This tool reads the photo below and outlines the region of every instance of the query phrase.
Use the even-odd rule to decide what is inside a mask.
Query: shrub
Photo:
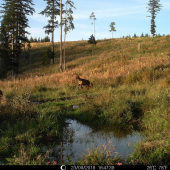
[[[50,60],[54,58],[54,52],[51,52],[51,51],[50,47],[48,47],[45,52],[43,56],[43,60],[42,64],[45,65],[46,65],[50,64]]]

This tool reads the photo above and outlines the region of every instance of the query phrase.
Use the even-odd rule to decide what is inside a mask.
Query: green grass
[[[25,95],[20,96],[16,96],[11,100],[8,101],[8,103],[4,103],[0,106],[1,110],[0,115],[0,149],[1,157],[6,158],[12,158],[15,154],[18,159],[19,156],[22,157],[22,153],[18,152],[21,145],[31,160],[36,159],[37,155],[41,153],[42,147],[44,145],[48,142],[51,142],[61,137],[62,123],[64,123],[64,118],[59,111],[55,111],[51,112],[46,108],[46,110],[41,110],[35,105],[30,102],[27,92]]]
[[[88,152],[86,155],[82,155],[80,159],[75,163],[71,160],[70,159],[70,164],[75,165],[118,165],[120,162],[123,166],[124,165],[126,164],[124,159],[123,158],[118,156],[113,147],[112,143],[109,142],[107,145],[103,144],[102,146],[95,147],[91,149],[87,149],[87,153]]]
[[[95,148],[76,163],[73,164],[117,164],[118,162],[127,163],[134,165],[145,164],[143,165],[158,164],[169,164],[170,152],[169,147],[169,139],[170,135],[169,130],[170,119],[169,115],[170,111],[170,95],[169,91],[170,87],[170,62],[167,58],[170,48],[170,40],[168,36],[165,37],[124,39],[100,40],[94,50],[94,57],[91,56],[91,45],[84,41],[66,43],[66,72],[59,74],[59,43],[55,43],[55,65],[42,66],[42,56],[49,44],[42,43],[32,44],[31,54],[33,59],[31,66],[29,61],[21,60],[21,64],[20,71],[22,72],[17,79],[13,80],[9,76],[7,80],[0,82],[0,87],[4,94],[6,101],[0,105],[1,110],[0,115],[0,152],[6,158],[11,158],[10,163],[23,164],[39,164],[46,164],[48,160],[44,153],[41,152],[42,141],[48,142],[47,137],[50,139],[60,138],[63,125],[60,121],[64,123],[64,118],[71,117],[92,126],[101,126],[105,124],[112,126],[116,126],[122,129],[128,129],[135,130],[136,125],[143,131],[141,132],[146,138],[134,146],[134,149],[127,161],[113,156],[107,157],[101,148]],[[93,87],[89,91],[85,88],[81,89],[77,89],[77,83],[75,77],[77,73],[83,78],[88,79],[93,83]],[[39,105],[33,105],[30,101],[39,101],[43,103]],[[81,105],[77,110],[73,109],[72,105]],[[139,41],[142,49],[138,52],[137,48]],[[36,157],[40,154],[42,154],[41,161]],[[21,155],[22,150],[28,156]],[[17,155],[17,162],[12,155]]]

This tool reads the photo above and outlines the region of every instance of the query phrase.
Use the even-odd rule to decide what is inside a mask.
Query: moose
[[[85,79],[80,78],[78,74],[76,78],[77,80],[78,78],[78,88],[80,86],[82,90],[82,85],[86,86],[88,90],[90,86],[91,88],[93,86],[91,82],[90,84],[90,81]]]

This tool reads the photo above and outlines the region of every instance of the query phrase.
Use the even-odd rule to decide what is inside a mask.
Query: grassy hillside
[[[51,44],[47,43],[35,43],[31,44],[31,64],[30,59],[21,61],[21,73],[17,79],[11,79],[0,81],[0,89],[4,92],[4,97],[0,107],[4,109],[0,114],[1,119],[0,123],[4,123],[3,128],[8,126],[4,121],[11,121],[10,125],[13,126],[13,121],[10,120],[11,113],[10,109],[17,108],[14,118],[24,113],[43,125],[43,119],[37,118],[34,113],[32,116],[32,110],[26,109],[27,104],[31,106],[30,101],[39,101],[43,102],[38,109],[37,113],[44,116],[48,114],[59,115],[56,121],[64,117],[73,117],[92,125],[102,126],[105,124],[115,125],[121,128],[133,130],[137,126],[142,129],[146,139],[135,145],[133,153],[128,158],[129,164],[169,164],[170,152],[170,134],[169,129],[170,123],[170,61],[167,56],[170,51],[170,36],[163,36],[165,37],[124,39],[102,40],[98,41],[94,51],[94,56],[91,56],[91,45],[87,41],[67,42],[66,45],[66,71],[62,73],[59,72],[59,43],[55,43],[55,64],[47,66],[42,66],[42,57],[45,50]],[[16,151],[19,144],[26,140],[30,145],[37,142],[39,136],[44,137],[38,130],[34,134],[30,133],[29,128],[24,131],[19,133],[25,133],[29,136],[37,136],[34,142],[28,141],[27,137],[20,137],[16,134],[9,135],[7,140],[1,133],[0,151],[9,157],[8,151],[4,151],[4,145],[3,141],[6,141],[6,148],[14,142],[17,143],[14,150]],[[89,80],[93,83],[93,87],[89,91],[85,88],[78,90],[76,76],[78,73],[81,77]],[[49,118],[49,127],[61,129],[63,125],[58,123],[57,127],[53,126],[56,123]],[[56,135],[54,131],[44,130],[44,133],[52,138]],[[72,110],[70,106],[80,104],[80,108],[76,110]],[[35,155],[40,152],[37,150],[29,155]],[[141,48],[138,52],[138,43],[141,43]],[[5,114],[10,112],[9,116]],[[13,101],[11,105],[9,101]],[[54,123],[50,124],[50,120]],[[114,160],[112,163],[115,164]]]

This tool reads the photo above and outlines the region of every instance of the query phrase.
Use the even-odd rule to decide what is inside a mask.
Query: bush
[[[50,64],[50,60],[54,58],[54,52],[51,52],[51,48],[49,47],[48,47],[45,52],[43,56],[43,60],[42,64],[45,65],[46,65]]]

